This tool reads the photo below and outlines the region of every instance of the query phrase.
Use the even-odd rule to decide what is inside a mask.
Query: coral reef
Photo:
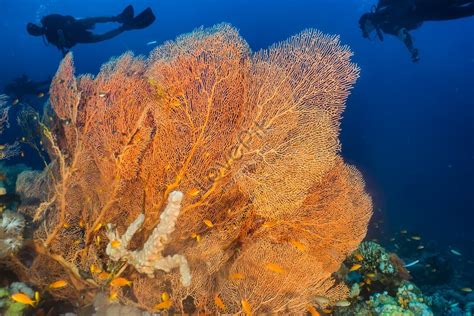
[[[40,121],[44,144],[52,161],[28,194],[32,197],[46,195],[31,215],[36,220],[32,263],[18,258],[12,264],[22,280],[27,280],[41,288],[58,279],[67,279],[68,286],[60,290],[49,290],[52,295],[82,305],[90,303],[97,292],[108,289],[109,295],[123,304],[152,311],[165,308],[188,313],[192,311],[215,313],[224,308],[229,314],[244,310],[256,313],[302,313],[315,295],[327,297],[329,304],[344,304],[349,288],[331,276],[365,236],[373,207],[358,169],[344,163],[339,154],[340,120],[348,94],[360,71],[350,62],[351,52],[334,36],[326,36],[315,30],[307,30],[266,50],[254,54],[232,26],[221,24],[209,29],[198,29],[156,48],[146,60],[128,53],[105,64],[97,76],[75,76],[72,53],[64,58],[51,84],[50,99],[53,115]],[[191,283],[183,282],[183,270],[162,271],[156,263],[174,253],[186,258],[191,274]],[[183,192],[181,206],[172,221],[165,214],[175,191]],[[113,288],[110,284],[119,277],[128,287]],[[130,254],[143,256],[141,260],[130,261]],[[169,293],[170,299],[162,302],[160,293]],[[113,240],[120,251],[114,252],[108,236]],[[114,226],[114,232],[107,232],[107,223]],[[163,233],[162,226],[173,228]]]

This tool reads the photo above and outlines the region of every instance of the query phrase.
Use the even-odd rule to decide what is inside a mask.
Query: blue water
[[[52,46],[45,46],[41,39],[30,37],[24,29],[27,22],[37,22],[44,14],[59,13],[81,17],[118,14],[129,2],[134,5],[137,12],[150,5],[157,16],[156,22],[145,30],[128,32],[106,42],[89,45],[78,45],[73,49],[77,71],[97,73],[101,64],[127,50],[131,50],[138,54],[146,54],[154,47],[145,45],[151,41],[164,42],[201,25],[208,26],[225,21],[237,27],[253,49],[257,50],[284,39],[306,28],[316,28],[326,33],[340,34],[342,42],[349,45],[355,54],[354,59],[362,69],[361,76],[348,101],[342,127],[343,157],[362,171],[374,200],[377,216],[384,220],[382,227],[387,236],[401,229],[408,229],[422,235],[424,239],[433,240],[445,246],[452,246],[466,254],[473,251],[474,193],[474,17],[454,21],[425,23],[421,28],[413,32],[416,47],[420,49],[421,60],[417,65],[412,63],[408,52],[397,39],[385,35],[384,42],[364,40],[358,28],[358,18],[375,3],[367,0],[294,0],[290,1],[248,0],[220,1],[215,0],[153,1],[92,0],[72,1],[0,0],[0,33],[2,45],[0,51],[0,87],[24,73],[36,80],[43,80],[56,72],[62,54]],[[22,161],[31,163],[28,154]]]

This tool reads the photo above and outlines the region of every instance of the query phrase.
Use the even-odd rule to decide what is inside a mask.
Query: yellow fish
[[[196,196],[198,195],[200,191],[198,189],[194,188],[190,190],[186,193],[190,196]]]
[[[312,315],[310,316],[320,316],[320,313],[316,310],[314,306],[310,305],[307,305],[306,307],[308,312]]]
[[[53,289],[57,289],[62,288],[68,285],[68,282],[65,280],[59,280],[54,282],[53,281],[50,285],[49,283],[49,287]]]
[[[370,278],[375,278],[376,276],[376,274],[374,273],[367,273],[366,276]]]
[[[204,222],[203,223],[210,228],[212,228],[214,225],[210,220],[206,219],[202,221]]]
[[[161,298],[163,302],[165,302],[169,300],[170,298],[169,294],[166,292],[164,292],[161,294]]]
[[[86,227],[85,226],[84,220],[82,219],[80,219],[79,223],[79,227],[82,228]]]
[[[272,263],[268,263],[265,265],[265,269],[266,268],[271,271],[278,273],[283,273],[286,271],[283,268],[276,264]]]
[[[112,248],[116,248],[120,247],[121,243],[119,240],[115,240],[111,241],[111,246]]]
[[[38,98],[42,98],[45,94],[42,92],[38,93],[37,96]]]
[[[262,227],[265,228],[270,228],[276,225],[276,222],[270,221],[263,223]]]
[[[290,243],[296,248],[301,251],[305,251],[306,250],[306,246],[302,243],[298,241],[294,240],[291,240]]]
[[[419,236],[412,236],[411,239],[414,240],[421,240],[421,237]]]
[[[363,261],[364,257],[359,253],[356,253],[354,256],[354,258],[358,261]]]
[[[90,267],[90,272],[94,274],[95,273],[101,273],[102,271],[93,264],[91,264]]]
[[[115,286],[120,287],[125,286],[129,286],[133,283],[125,278],[121,277],[116,277],[118,278],[114,278],[110,283],[110,286]]]
[[[251,307],[248,301],[244,299],[245,300],[241,300],[242,308],[243,312],[248,316],[251,316],[252,314]]]
[[[232,280],[237,280],[244,279],[244,275],[241,273],[233,273],[229,275],[229,279]]]
[[[30,297],[23,293],[16,293],[12,295],[11,298],[13,301],[28,305],[35,306],[33,305],[37,302],[33,300]]]
[[[472,292],[472,289],[468,287],[464,287],[466,288],[461,288],[460,291],[468,293]]]
[[[100,222],[94,229],[93,232],[97,232],[99,230],[101,230],[99,229],[103,226]]]
[[[354,264],[350,269],[351,273],[353,271],[355,271],[361,268],[363,266],[360,264]]]
[[[226,307],[222,300],[217,293],[214,298],[215,305],[222,310],[225,310],[226,308]]]
[[[201,236],[200,235],[196,233],[192,233],[191,236],[191,237],[196,239],[197,243],[198,242],[201,240]]]
[[[36,303],[38,303],[40,299],[40,296],[38,291],[35,291],[35,296],[34,294]]]
[[[101,241],[101,237],[100,236],[96,236],[95,241],[96,245],[99,246]]]
[[[155,305],[154,308],[157,309],[169,309],[172,305],[172,301],[170,300],[166,300],[168,301],[165,301]]]
[[[101,280],[105,280],[109,278],[110,276],[111,275],[107,272],[103,271],[104,272],[99,273],[98,278]]]
[[[64,223],[63,226],[63,228],[67,228],[66,229],[70,227],[70,224],[66,223]]]
[[[118,291],[114,290],[110,291],[109,297],[109,301],[111,301],[112,302],[117,300],[118,296]]]

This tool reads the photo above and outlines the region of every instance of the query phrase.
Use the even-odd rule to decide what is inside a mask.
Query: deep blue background
[[[355,54],[354,59],[363,70],[348,102],[342,125],[343,154],[347,161],[356,165],[364,174],[370,191],[374,198],[375,210],[385,218],[385,228],[389,233],[404,228],[415,231],[430,239],[449,245],[465,253],[473,250],[474,193],[474,17],[448,22],[426,23],[413,33],[416,46],[421,50],[420,64],[411,63],[408,52],[397,39],[386,36],[384,42],[363,40],[357,22],[360,15],[375,3],[365,0],[293,0],[289,1],[251,0],[226,1],[210,0],[160,1],[88,0],[74,1],[0,0],[0,32],[1,38],[0,61],[0,86],[24,73],[37,80],[41,80],[54,73],[62,56],[53,46],[45,46],[41,39],[30,37],[25,31],[25,23],[38,21],[42,15],[53,13],[69,14],[78,17],[118,14],[128,3],[133,3],[137,12],[151,5],[158,19],[150,28],[140,31],[129,32],[107,42],[74,47],[74,54],[78,73],[88,72],[97,73],[99,67],[111,57],[130,49],[138,54],[147,54],[153,47],[145,44],[155,40],[160,43],[201,25],[208,26],[224,21],[233,23],[255,51],[310,27],[319,29],[326,33],[340,34],[342,43],[350,45]]]

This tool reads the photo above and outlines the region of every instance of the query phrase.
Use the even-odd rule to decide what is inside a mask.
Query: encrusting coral
[[[326,36],[315,30],[307,30],[266,50],[254,53],[231,25],[221,24],[209,29],[199,29],[157,47],[147,59],[127,53],[103,65],[98,75],[75,77],[71,53],[64,58],[51,85],[50,100],[54,115],[42,120],[43,141],[52,161],[43,178],[48,195],[31,215],[38,223],[34,234],[36,255],[31,266],[16,260],[16,271],[41,288],[59,278],[67,278],[69,286],[59,290],[51,290],[51,295],[86,304],[99,289],[110,288],[111,297],[123,303],[149,310],[168,308],[183,312],[197,311],[234,313],[243,310],[255,312],[302,312],[307,309],[313,295],[323,295],[333,302],[347,297],[348,289],[332,277],[346,256],[354,250],[365,236],[372,209],[371,200],[365,191],[362,176],[354,167],[345,164],[339,154],[340,120],[349,91],[359,74],[358,68],[350,62],[351,52],[346,46],[341,46],[337,36]],[[183,272],[184,261],[179,258],[181,271],[165,269],[156,262],[177,254],[186,258],[192,280],[188,286]],[[172,220],[162,215],[177,191],[183,192],[181,207]],[[107,287],[111,280],[120,277],[132,281],[130,289]],[[107,233],[106,224],[111,224],[118,230]],[[170,299],[162,302],[162,292],[169,293]],[[112,240],[119,249],[112,250]],[[138,254],[142,259],[129,260]]]

